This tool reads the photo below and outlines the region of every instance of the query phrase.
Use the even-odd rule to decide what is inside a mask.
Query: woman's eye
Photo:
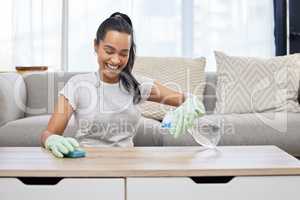
[[[121,54],[122,57],[127,57],[129,55],[127,54]]]
[[[106,51],[106,53],[110,55],[114,53],[115,52],[110,51]]]

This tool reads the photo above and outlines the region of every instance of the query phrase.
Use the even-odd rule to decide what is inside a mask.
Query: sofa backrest
[[[53,113],[55,104],[56,104],[58,97],[58,93],[64,86],[71,77],[80,73],[76,72],[44,72],[42,73],[35,73],[25,74],[23,78],[24,78],[26,86],[27,94],[27,106],[25,114],[26,117]]]
[[[24,75],[25,85],[26,83],[27,99],[27,106],[25,114],[26,117],[53,113],[55,104],[56,104],[58,97],[58,93],[63,87],[70,78],[75,75],[81,73],[88,73],[86,72],[50,72],[46,73],[35,73]],[[204,93],[204,104],[206,108],[207,112],[212,112],[214,110],[216,98],[215,95],[216,73],[212,72],[208,72],[206,75],[206,85]]]

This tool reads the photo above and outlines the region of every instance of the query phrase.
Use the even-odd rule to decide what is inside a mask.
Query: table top
[[[74,159],[68,158],[56,158],[49,152],[45,149],[40,147],[0,147],[0,177],[171,177],[204,176],[246,176],[269,175],[300,175],[300,161],[275,146],[220,146],[216,150],[208,149],[200,147],[156,147],[112,148],[84,148],[87,152],[87,157]]]

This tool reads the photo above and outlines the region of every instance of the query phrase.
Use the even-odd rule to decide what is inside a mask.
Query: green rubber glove
[[[193,127],[195,119],[199,118],[205,114],[205,108],[202,102],[195,96],[189,96],[185,101],[184,103],[174,110],[167,113],[166,118],[168,118],[168,120],[164,120],[169,122],[169,127],[170,134],[171,134],[176,138],[182,134],[186,133],[189,128]]]
[[[61,158],[65,156],[63,155],[73,151],[77,148],[79,147],[79,143],[73,138],[69,137],[65,137],[58,135],[51,135],[46,139],[45,144],[46,149],[50,150],[55,156]]]

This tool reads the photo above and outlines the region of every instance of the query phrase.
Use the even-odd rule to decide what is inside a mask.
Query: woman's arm
[[[151,92],[149,98],[146,100],[165,104],[168,105],[175,106],[179,106],[183,103],[185,99],[184,94],[171,89],[163,85],[159,82],[158,81],[154,81],[154,84],[151,90]]]
[[[165,104],[173,106],[177,106],[177,108],[173,110],[168,111],[164,118],[162,122],[162,127],[169,129],[170,134],[172,134],[176,139],[180,135],[186,133],[189,128],[193,127],[195,120],[199,117],[203,116],[205,113],[205,108],[201,100],[199,100],[197,96],[193,96],[192,94],[188,95],[173,90],[163,85],[156,81],[154,81],[154,84],[151,90],[149,98],[147,100]]]
[[[58,101],[57,106],[56,104],[54,112],[52,115],[49,121],[47,129],[42,133],[41,138],[41,142],[44,147],[44,145],[46,140],[50,135],[57,134],[62,135],[64,131],[73,112],[73,108],[72,107],[68,101],[64,96],[60,95]]]

